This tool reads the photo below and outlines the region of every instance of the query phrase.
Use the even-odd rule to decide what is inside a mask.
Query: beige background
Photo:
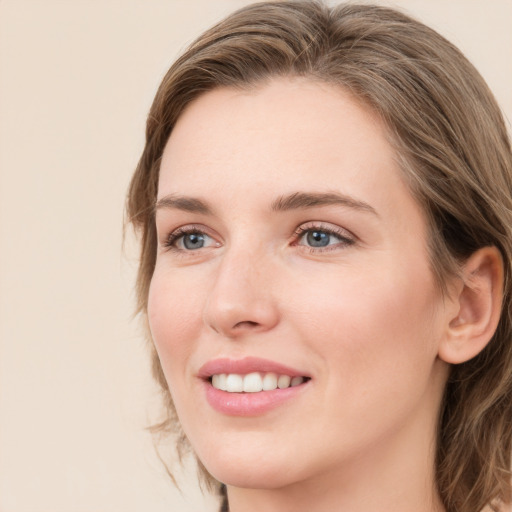
[[[144,120],[157,84],[172,60],[200,31],[230,11],[249,2],[241,0],[0,0],[0,512],[62,512],[209,511],[213,504],[196,490],[193,467],[182,478],[183,496],[171,485],[154,454],[149,437],[143,428],[155,402],[145,348],[136,322],[132,320],[134,251],[122,256],[121,243],[123,201],[127,184],[143,144]],[[394,2],[441,31],[465,51],[489,82],[508,118],[512,120],[512,0],[404,0]]]

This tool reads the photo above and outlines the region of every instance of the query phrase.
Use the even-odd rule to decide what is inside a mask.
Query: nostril
[[[256,323],[258,322],[250,321],[242,321],[235,324],[234,328],[241,328],[245,327],[252,328],[257,327],[261,324]]]

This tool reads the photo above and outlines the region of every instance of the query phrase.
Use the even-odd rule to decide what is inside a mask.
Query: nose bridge
[[[273,328],[278,320],[278,313],[272,292],[272,267],[271,256],[265,252],[262,247],[257,247],[253,244],[237,244],[227,248],[217,264],[214,281],[211,286],[205,306],[204,315],[205,324],[218,333],[231,338],[240,336],[248,332],[264,331]]]

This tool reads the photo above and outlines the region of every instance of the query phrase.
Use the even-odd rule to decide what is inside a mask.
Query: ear
[[[485,247],[475,252],[466,262],[463,267],[462,280],[459,284],[453,298],[456,314],[447,319],[445,335],[439,346],[439,356],[443,361],[453,364],[459,364],[469,360],[482,351],[492,338],[499,322],[503,298],[503,282],[504,278],[503,261],[499,250],[495,247]]]

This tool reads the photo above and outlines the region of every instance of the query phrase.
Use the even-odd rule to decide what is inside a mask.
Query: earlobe
[[[439,347],[439,357],[446,362],[453,364],[460,364],[473,358],[484,349],[491,339],[497,327],[501,313],[503,294],[504,265],[500,252],[496,247],[485,247],[475,252],[466,262],[463,267],[462,282],[457,291],[457,296],[452,298],[456,303],[456,314],[447,320],[445,335],[442,340]]]

